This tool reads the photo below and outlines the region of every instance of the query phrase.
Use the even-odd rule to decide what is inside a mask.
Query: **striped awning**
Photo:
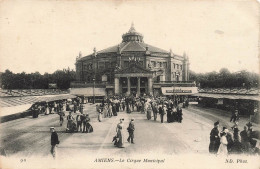
[[[218,99],[222,98],[231,99],[237,100],[240,99],[247,100],[251,100],[260,101],[260,99],[259,95],[238,95],[224,94],[220,94],[204,93],[197,93],[192,96],[205,97],[214,98]]]

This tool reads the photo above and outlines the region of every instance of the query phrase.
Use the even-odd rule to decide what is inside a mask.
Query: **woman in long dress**
[[[103,115],[101,108],[99,108],[98,111],[98,121],[101,122],[102,122],[102,113]]]
[[[218,150],[217,155],[228,155],[227,145],[228,143],[226,136],[227,135],[225,131],[220,134],[221,136],[220,141],[220,145]]]
[[[150,120],[151,118],[152,109],[150,103],[147,108],[147,119]]]
[[[123,129],[123,123],[124,119],[120,119],[120,123],[118,123],[116,130],[117,133],[116,138],[117,136],[117,141],[116,146],[119,148],[124,148],[124,135],[122,131]]]

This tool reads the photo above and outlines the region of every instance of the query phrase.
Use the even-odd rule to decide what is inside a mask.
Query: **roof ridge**
[[[145,50],[147,49],[139,44],[141,43],[135,42],[140,46]]]
[[[124,50],[125,47],[126,49],[126,45],[127,46],[131,43],[129,42],[131,41],[127,42],[128,43],[121,48],[123,49],[120,49],[120,52]]]

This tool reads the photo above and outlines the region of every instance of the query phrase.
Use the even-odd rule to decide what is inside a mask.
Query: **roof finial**
[[[132,21],[131,27],[129,31],[130,32],[135,32],[136,31],[134,27],[134,23]]]

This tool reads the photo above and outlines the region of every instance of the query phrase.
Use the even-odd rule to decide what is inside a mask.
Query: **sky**
[[[29,73],[37,71],[43,74],[46,72],[51,73],[58,69],[68,68],[75,69],[75,60],[81,50],[83,56],[92,54],[94,46],[98,51],[121,43],[122,39],[122,34],[127,32],[133,22],[136,30],[144,35],[144,42],[157,47],[170,51],[170,48],[176,55],[183,55],[184,51],[189,56],[190,62],[190,69],[198,73],[217,71],[224,67],[228,68],[232,72],[243,70],[259,73],[259,5],[256,1],[234,0],[225,1],[221,0],[205,1],[207,0],[192,0],[150,1],[146,0],[138,1],[125,1],[77,0],[73,1],[65,0],[50,1],[36,0],[29,0],[21,1],[9,0],[0,2],[0,71],[2,72],[8,69],[15,73],[24,72]]]

